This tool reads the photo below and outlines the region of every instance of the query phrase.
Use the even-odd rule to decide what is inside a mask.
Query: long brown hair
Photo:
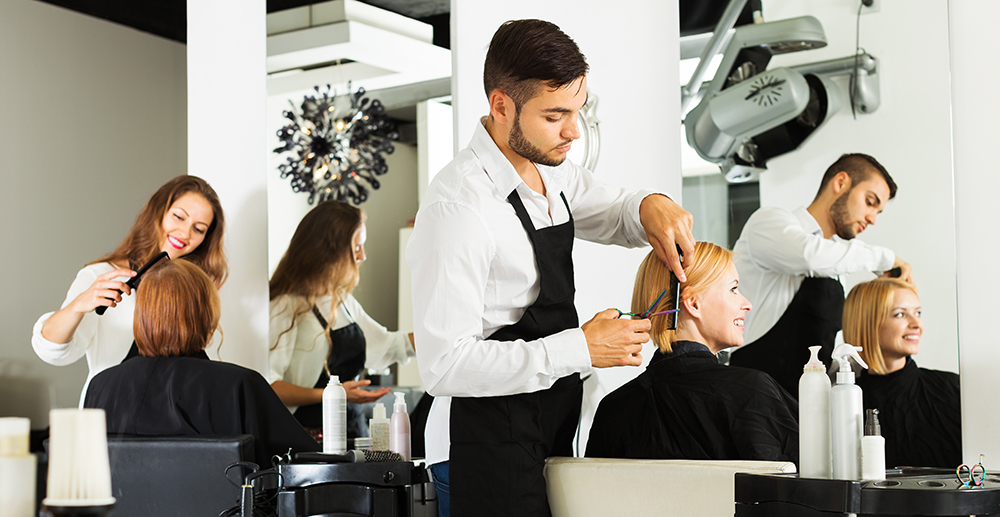
[[[320,203],[303,217],[291,239],[288,247],[272,275],[269,285],[269,297],[272,301],[283,295],[293,295],[300,298],[289,303],[293,314],[289,328],[283,330],[282,335],[294,328],[297,319],[312,309],[318,299],[327,295],[332,295],[331,312],[327,319],[327,334],[335,319],[335,310],[358,283],[359,273],[352,246],[352,237],[364,221],[364,215],[360,209],[343,202],[329,200]]]
[[[722,280],[732,264],[732,252],[712,243],[701,241],[696,243],[693,256],[684,258],[686,281],[679,285],[682,295],[678,300],[682,301],[705,291],[714,284]],[[670,290],[670,270],[657,256],[655,251],[651,251],[640,265],[636,277],[633,294],[631,312],[640,314],[647,310],[664,289]],[[666,329],[667,318],[662,317],[651,318],[650,337],[662,352],[668,353],[672,351],[672,343],[675,331]],[[652,312],[666,310],[666,303],[674,298],[674,293],[668,292]],[[680,311],[677,315],[678,327],[680,324]]]
[[[895,301],[895,290],[900,289],[908,289],[916,293],[916,287],[897,278],[878,278],[871,281],[858,284],[853,287],[845,301],[842,318],[844,342],[852,345],[862,347],[860,354],[869,367],[869,373],[885,375],[887,370],[881,349],[880,334],[881,326],[890,315]]]
[[[107,262],[121,266],[136,269],[160,252],[164,237],[162,223],[164,216],[175,201],[185,194],[192,192],[199,194],[211,205],[213,212],[213,220],[206,233],[203,242],[183,259],[198,265],[210,277],[217,287],[221,287],[227,278],[228,268],[223,248],[223,236],[225,225],[223,210],[216,192],[206,181],[198,177],[189,175],[181,175],[170,180],[158,189],[139,212],[132,228],[126,237],[113,252],[88,264]]]
[[[158,264],[145,273],[141,289],[137,289],[133,330],[137,346],[141,355],[149,357],[173,357],[190,355],[205,348],[218,325],[220,314],[220,304],[218,291],[213,282],[201,268],[188,261],[178,260],[168,260]]]

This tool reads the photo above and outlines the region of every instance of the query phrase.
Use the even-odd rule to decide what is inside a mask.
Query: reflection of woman
[[[306,428],[322,428],[321,393],[331,375],[337,375],[347,391],[349,418],[348,436],[356,437],[364,427],[355,404],[373,402],[388,392],[388,388],[371,391],[363,389],[370,381],[355,381],[365,368],[383,369],[397,362],[406,361],[413,355],[411,339],[405,333],[388,331],[366,314],[351,292],[359,281],[359,265],[365,258],[366,231],[362,211],[352,206],[338,201],[326,201],[319,204],[302,219],[270,280],[270,378],[273,389]]]
[[[668,316],[654,314],[664,310],[664,301],[652,309],[650,337],[659,349],[644,372],[603,399],[596,413],[587,448],[587,456],[604,457],[680,459],[728,459],[797,461],[798,449],[797,405],[794,399],[767,374],[756,370],[720,365],[715,354],[724,348],[743,345],[743,321],[752,304],[738,291],[739,278],[729,251],[707,242],[697,242],[693,255],[684,259],[687,281],[680,285],[681,299],[676,331],[666,329]],[[670,284],[669,268],[651,252],[638,269],[632,302],[632,313],[643,313]],[[671,300],[669,292],[663,299]]]
[[[862,388],[865,409],[878,409],[882,435],[885,439],[886,466],[927,466],[952,468],[961,463],[961,418],[959,377],[956,373],[918,368],[911,356],[918,353],[923,330],[920,301],[914,286],[897,279],[881,278],[854,286],[845,302],[843,317],[844,341],[863,348],[861,355],[870,368],[859,375],[856,383]]]
[[[89,373],[83,394],[95,374],[124,360],[133,340],[133,325],[134,297],[130,296],[131,291],[124,283],[142,265],[161,251],[167,251],[171,259],[182,257],[202,268],[217,286],[221,286],[227,275],[227,266],[222,247],[224,220],[221,204],[214,190],[201,178],[186,175],[173,178],[156,191],[139,213],[130,232],[113,252],[92,262],[79,271],[69,290],[60,310],[42,315],[33,328],[32,345],[37,355],[46,362],[59,366],[71,364],[86,355]],[[98,316],[94,311],[99,306],[118,307]]]
[[[134,327],[135,340],[141,355],[110,368],[95,376],[86,395],[85,406],[105,409],[109,433],[144,436],[209,434],[214,435],[252,434],[255,439],[256,460],[259,465],[268,466],[272,455],[286,453],[289,447],[298,452],[319,450],[318,444],[288,413],[260,373],[233,364],[210,361],[204,351],[218,324],[220,310],[218,293],[212,281],[200,268],[186,261],[168,261],[156,265],[147,272],[137,293]]]

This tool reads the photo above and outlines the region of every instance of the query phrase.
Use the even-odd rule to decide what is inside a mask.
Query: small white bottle
[[[863,433],[863,401],[861,388],[854,384],[854,373],[847,357],[853,357],[862,367],[868,368],[856,351],[861,350],[848,344],[841,344],[833,351],[833,359],[839,362],[840,368],[837,374],[837,384],[832,387],[830,397],[831,419],[831,448],[833,460],[833,478],[844,480],[861,480],[861,440]]]
[[[390,450],[390,420],[386,414],[386,409],[384,403],[377,403],[373,410],[373,418],[370,419],[370,430],[372,441],[372,450],[379,451],[386,451]]]
[[[0,516],[9,517],[31,517],[38,514],[35,507],[37,460],[29,451],[30,420],[26,418],[6,417],[0,419],[0,481],[0,501],[4,505],[0,509]]]
[[[343,454],[347,452],[346,411],[346,391],[340,383],[338,376],[331,376],[328,384],[323,391],[322,403],[323,423],[323,452],[333,454]]]
[[[886,479],[885,473],[886,469],[885,460],[885,439],[881,436],[877,409],[867,409],[866,414],[865,432],[861,442],[862,450],[862,480],[882,480]]]
[[[405,399],[405,394],[401,392],[394,393],[395,398],[394,409],[390,421],[390,451],[400,454],[403,461],[411,461],[410,446],[410,424]]]
[[[799,443],[800,477],[809,478],[830,479],[832,475],[832,466],[830,424],[830,398],[831,384],[824,365],[817,356],[822,346],[812,346],[810,359],[803,368],[804,372],[799,381]]]

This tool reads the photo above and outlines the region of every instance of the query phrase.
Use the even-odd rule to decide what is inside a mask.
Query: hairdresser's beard
[[[847,207],[847,203],[850,192],[850,190],[838,198],[831,207],[830,211],[835,227],[836,233],[841,239],[850,240],[857,236],[856,225],[850,221],[850,215]]]
[[[515,115],[514,123],[508,139],[508,146],[517,154],[534,163],[552,167],[561,165],[567,156],[563,153],[557,158],[552,158],[548,156],[540,149],[527,140],[522,131],[519,121],[519,113]]]

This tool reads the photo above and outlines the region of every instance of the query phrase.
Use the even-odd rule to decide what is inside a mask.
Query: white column
[[[268,299],[266,162],[266,4],[264,0],[189,0],[187,40],[188,100],[188,173],[203,178],[212,185],[220,197],[226,217],[225,249],[229,263],[229,277],[221,292],[222,313],[221,326],[224,337],[221,347],[208,349],[210,357],[239,364],[267,374]]]
[[[1000,137],[1000,131],[995,122],[1000,110],[1000,99],[989,85],[1000,83],[1000,70],[991,65],[993,49],[1000,48],[1000,36],[993,23],[1000,15],[1000,4],[993,2],[970,2],[950,1],[952,108],[954,147],[957,263],[958,279],[958,311],[962,400],[963,458],[966,463],[978,461],[979,454],[985,454],[987,466],[1000,460],[1000,408],[996,403],[994,381],[1000,361],[1000,349],[996,340],[997,298],[991,282],[1000,252],[996,223],[1000,218],[996,195],[1000,190],[1000,176],[996,171],[996,144]],[[935,239],[929,234],[926,245],[934,246]],[[925,217],[933,218],[939,215],[932,210]]]

